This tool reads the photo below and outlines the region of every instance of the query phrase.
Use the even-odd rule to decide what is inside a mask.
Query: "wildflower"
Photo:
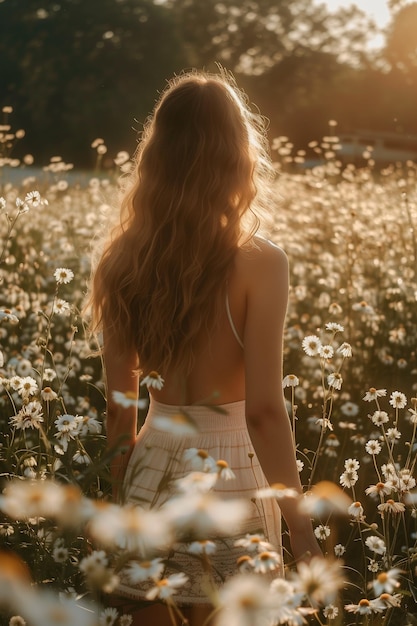
[[[359,409],[358,405],[352,402],[349,401],[342,404],[340,408],[342,413],[347,417],[355,417],[359,414]]]
[[[128,614],[123,614],[125,615],[121,615],[119,619],[119,626],[131,626],[133,621],[133,619],[132,615]]]
[[[338,561],[333,561],[320,557],[313,557],[309,563],[300,562],[297,567],[297,572],[294,576],[295,589],[306,595],[312,606],[322,605],[333,603],[336,597],[339,588],[343,582],[340,565]]]
[[[274,602],[274,596],[270,593],[269,588],[266,582],[258,576],[246,574],[235,576],[229,579],[220,590],[219,594],[220,604],[220,611],[216,623],[217,626],[251,626],[255,624],[261,626],[265,626],[270,623],[270,614],[271,610],[277,602]]]
[[[340,391],[343,381],[341,374],[336,372],[337,373],[331,373],[327,378],[328,386]]]
[[[61,315],[68,316],[70,315],[71,311],[71,307],[69,303],[63,299],[57,298],[54,303],[54,305],[53,312]]]
[[[209,456],[207,451],[203,449],[189,448],[184,451],[184,461],[189,462],[193,470],[199,471],[208,472],[216,471],[216,461],[210,456]]]
[[[79,427],[80,421],[80,416],[76,415],[77,416],[66,414],[61,415],[54,421],[56,428],[59,433],[67,433],[77,431]]]
[[[113,607],[108,607],[102,611],[99,618],[99,626],[113,626],[119,615],[117,609]]]
[[[154,587],[149,590],[146,594],[146,598],[149,600],[154,600],[158,598],[162,600],[166,600],[176,593],[178,589],[182,587],[188,581],[188,577],[182,572],[170,575],[166,578],[161,579],[157,581]]]
[[[330,536],[330,528],[326,525],[321,524],[315,528],[314,531],[315,536],[320,540],[324,540]]]
[[[332,315],[340,315],[342,312],[343,311],[341,307],[338,303],[333,302],[333,303],[330,304],[329,309],[329,313]]]
[[[363,398],[364,401],[371,402],[376,399],[380,397],[386,396],[387,390],[385,389],[378,389],[378,390],[372,387],[366,392],[366,393],[364,397]]]
[[[408,409],[411,415],[410,414],[407,418],[410,422],[410,423],[414,425],[417,424],[417,410],[415,409]]]
[[[390,494],[392,490],[392,486],[388,483],[379,482],[374,485],[371,485],[367,488],[365,490],[366,495],[372,495],[370,496],[376,495],[380,496],[384,495],[388,495]]]
[[[323,612],[324,617],[331,620],[336,619],[339,614],[339,610],[338,607],[333,605],[334,604],[329,604],[324,607]]]
[[[204,493],[210,491],[214,486],[217,480],[217,474],[213,472],[201,472],[195,471],[187,474],[183,477],[175,481],[175,483],[177,490],[183,493]]]
[[[52,556],[55,562],[58,563],[64,563],[68,558],[69,554],[69,550],[64,546],[62,542],[57,541],[55,546],[54,547],[52,552]]]
[[[332,346],[330,345],[321,345],[319,351],[319,356],[324,359],[328,360],[332,358],[334,354],[334,350]]]
[[[406,492],[412,489],[416,486],[416,480],[411,474],[410,470],[406,469],[402,469],[400,473],[399,485],[400,491],[405,492]]]
[[[128,579],[133,585],[144,581],[150,578],[154,580],[158,580],[164,570],[165,566],[161,558],[156,558],[152,560],[139,562],[137,561],[133,561],[128,564],[124,570]]]
[[[73,456],[72,459],[74,463],[76,463],[80,465],[85,464],[83,465],[88,465],[92,463],[91,457],[85,452],[80,451],[82,450],[77,450]]]
[[[385,542],[380,538],[374,535],[373,535],[366,537],[365,543],[368,548],[373,552],[376,554],[383,555],[386,553],[386,549]]]
[[[214,554],[217,548],[216,544],[210,540],[198,540],[200,541],[195,541],[191,543],[188,547],[188,551],[192,554],[208,554],[206,555]]]
[[[223,479],[226,480],[231,480],[236,478],[236,476],[225,460],[219,459],[216,463],[216,470],[218,477]]]
[[[401,438],[401,433],[396,427],[392,427],[387,429],[386,434],[387,438],[389,441],[394,443]]]
[[[373,456],[378,455],[381,451],[382,448],[380,443],[378,441],[374,440],[370,440],[365,444],[365,449],[367,453]]]
[[[348,488],[353,487],[356,483],[359,477],[357,472],[353,470],[349,470],[342,473],[339,479],[340,484],[344,487]]]
[[[147,399],[142,399],[138,398],[137,393],[133,392],[122,392],[114,390],[112,393],[112,398],[115,403],[118,404],[124,408],[135,407],[139,409],[144,409],[147,407],[148,403]]]
[[[273,551],[263,551],[253,557],[253,564],[254,572],[263,574],[272,571],[276,570],[281,564],[281,557],[277,552]]]
[[[56,281],[58,285],[61,284],[67,284],[71,282],[74,277],[74,274],[72,270],[67,268],[57,268],[54,273],[54,276]]]
[[[355,519],[361,520],[363,517],[364,510],[360,502],[356,501],[356,502],[352,503],[348,509],[348,513]]]
[[[60,486],[52,481],[47,480],[34,482],[15,480],[7,485],[0,499],[0,509],[13,519],[20,519],[42,517],[55,517],[62,507],[62,491]]]
[[[369,416],[374,425],[380,426],[388,422],[389,421],[389,417],[387,413],[388,412],[378,410],[373,413],[373,414]]]
[[[342,332],[344,331],[344,327],[341,325],[335,322],[328,322],[330,323],[326,323],[325,327],[327,331],[334,332],[332,333]]]
[[[302,342],[302,347],[308,356],[318,356],[321,345],[321,340],[315,335],[309,335],[304,338]]]
[[[46,388],[45,386],[41,392],[41,396],[44,401],[49,402],[54,400],[58,397],[56,392],[51,389],[51,387],[47,386]]]
[[[379,601],[384,608],[396,607],[400,607],[401,605],[402,595],[400,594],[395,594],[391,595],[390,593],[385,592],[380,595],[380,597],[376,599]]]
[[[48,382],[52,382],[56,377],[57,376],[56,371],[51,368],[45,368],[43,375],[43,377],[44,381]]]
[[[37,393],[38,387],[36,380],[30,376],[27,376],[20,379],[20,383],[17,389],[19,395],[23,398],[28,398],[33,395]]]
[[[341,354],[344,358],[351,358],[352,356],[352,348],[350,344],[346,342],[344,342],[337,348],[337,352]]]
[[[342,544],[336,544],[334,547],[334,552],[336,557],[340,557],[344,555],[346,551],[345,545],[344,547]]]
[[[365,301],[361,301],[361,302],[353,304],[351,308],[355,311],[358,311],[362,313],[369,314],[373,314],[374,310],[372,306],[370,305]]]
[[[297,469],[299,473],[303,470],[304,466],[304,463],[299,459],[297,459],[296,462]]]
[[[312,487],[312,490],[304,494],[304,498],[299,503],[299,509],[304,513],[308,514],[313,517],[323,517],[335,513],[346,515],[347,509],[351,503],[351,499],[335,483],[328,481],[321,481]]]
[[[376,573],[379,569],[379,565],[378,562],[373,559],[370,559],[368,566],[368,570],[372,572],[372,573]]]
[[[151,388],[158,389],[156,390],[161,390],[164,384],[164,379],[155,371],[151,371],[148,375],[144,377],[140,384],[142,385],[146,385],[148,389]]]
[[[299,378],[293,374],[288,374],[290,375],[285,376],[282,384],[283,388],[290,387],[295,387],[299,385]]]
[[[196,434],[198,431],[196,424],[185,412],[181,411],[171,416],[156,416],[153,420],[152,424],[154,428],[179,437]]]
[[[388,512],[394,514],[400,513],[404,512],[405,508],[404,504],[400,502],[397,502],[391,499],[390,499],[383,503],[382,503],[377,507],[381,514],[382,515],[386,512]]]
[[[241,547],[250,552],[260,552],[264,551],[273,550],[273,546],[268,542],[266,541],[264,536],[260,534],[245,534],[247,535],[243,538],[234,541],[234,545],[237,547]]]
[[[19,324],[19,320],[17,316],[12,313],[9,309],[3,309],[1,310],[0,311],[0,322],[4,321],[8,322],[13,325]]]
[[[89,555],[81,560],[79,564],[79,569],[85,576],[87,585],[92,589],[97,590],[101,590],[107,593],[111,593],[115,588],[120,580],[118,578],[114,573],[112,569],[108,567],[108,560],[104,551],[100,550],[101,551],[94,551]]]
[[[400,586],[400,583],[397,579],[402,570],[398,568],[393,568],[389,570],[379,573],[377,577],[368,586],[373,589],[375,596],[379,596],[383,593],[391,594],[394,590]]]
[[[348,604],[344,606],[345,610],[352,613],[363,615],[368,615],[374,613],[379,613],[384,612],[380,605],[375,602],[375,600],[369,600],[363,597],[358,604]]]
[[[390,403],[392,407],[400,409],[405,408],[405,407],[407,403],[407,399],[404,393],[397,391],[395,391],[391,393],[391,394],[389,402]]]
[[[16,415],[10,418],[10,424],[19,430],[24,430],[29,428],[34,429],[39,429],[43,420],[42,405],[35,400],[24,405]]]
[[[27,193],[25,197],[24,202],[30,204],[35,208],[41,204],[41,197],[39,192],[37,191],[32,191]]]
[[[6,537],[10,536],[14,534],[14,528],[11,524],[3,523],[1,524],[0,525],[0,536],[4,536]]]
[[[273,483],[268,487],[260,489],[256,492],[257,497],[262,498],[275,498],[279,500],[283,498],[295,498],[299,496],[299,494],[296,490],[292,488],[288,488],[281,483]]]

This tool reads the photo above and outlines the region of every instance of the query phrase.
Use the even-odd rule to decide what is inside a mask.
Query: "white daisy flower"
[[[268,572],[273,571],[280,567],[282,561],[280,556],[277,552],[273,551],[263,551],[253,556],[252,560],[253,568],[254,572],[264,574]]]
[[[340,373],[336,372],[328,375],[327,380],[328,385],[333,388],[337,390],[340,390],[342,386],[343,380],[343,379]]]
[[[330,345],[324,345],[320,346],[319,351],[318,353],[320,357],[327,360],[331,359],[334,355],[334,350],[332,346]]]
[[[293,374],[288,374],[290,375],[285,376],[282,384],[283,388],[290,387],[295,387],[299,385],[299,378]]]
[[[210,540],[202,540],[198,541],[193,541],[188,547],[188,552],[198,555],[205,554],[210,555],[215,553],[217,548],[216,544]]]
[[[395,391],[391,393],[389,402],[392,407],[400,409],[404,408],[407,404],[407,398],[404,393],[397,391]]]
[[[74,278],[74,274],[72,270],[67,268],[64,268],[60,267],[55,270],[54,275],[57,284],[66,284],[70,283],[73,279]]]
[[[363,518],[364,509],[359,501],[354,501],[348,508],[348,514],[353,518],[358,520],[362,520]]]
[[[115,403],[118,404],[124,408],[135,407],[139,409],[145,409],[148,405],[148,400],[138,398],[138,394],[134,392],[126,391],[128,392],[122,392],[114,390],[112,393],[112,398]]]
[[[116,608],[112,607],[108,607],[100,613],[99,620],[99,626],[113,626],[118,618],[119,614]]]
[[[386,553],[386,547],[385,543],[382,539],[377,536],[373,535],[372,535],[368,537],[367,537],[365,541],[366,546],[373,552],[376,554],[383,555]]]
[[[337,348],[337,352],[341,354],[344,358],[351,358],[352,356],[352,347],[349,343],[345,342],[344,342]]]
[[[164,380],[160,375],[159,373],[155,371],[151,371],[148,375],[143,378],[140,384],[142,385],[146,385],[148,389],[153,388],[158,390],[162,389],[164,384]]]
[[[372,387],[366,392],[366,393],[364,397],[363,398],[364,401],[371,402],[377,399],[377,398],[386,396],[388,390],[384,389],[378,389],[378,390]]]
[[[165,567],[163,560],[160,558],[155,558],[151,560],[139,562],[135,561],[130,562],[126,567],[124,571],[129,581],[133,584],[139,583],[149,579],[158,580],[162,574]]]
[[[345,610],[351,613],[363,615],[368,615],[374,613],[381,613],[384,609],[379,604],[374,601],[376,600],[369,600],[363,597],[358,604],[348,604],[344,606]]]
[[[234,545],[237,547],[241,547],[251,553],[254,552],[259,552],[273,550],[273,545],[266,541],[264,535],[260,534],[248,534],[243,538],[235,540]]]
[[[328,331],[335,333],[344,331],[344,327],[338,323],[334,322],[328,322],[330,323],[326,323],[325,328]]]
[[[323,541],[329,537],[330,535],[330,527],[326,525],[321,524],[314,529],[314,533],[317,539]]]
[[[389,421],[389,417],[387,412],[378,410],[373,413],[373,414],[369,416],[373,424],[380,426],[388,422]]]
[[[56,392],[51,389],[51,387],[47,386],[42,389],[41,394],[42,399],[47,402],[55,400],[58,397]]]
[[[382,448],[381,444],[376,440],[370,440],[365,444],[365,449],[367,453],[373,456],[377,455],[381,452]]]
[[[392,594],[396,588],[400,587],[399,576],[403,573],[401,569],[397,568],[393,568],[387,571],[380,572],[374,580],[370,584],[369,582],[369,587],[373,589],[375,596],[378,596],[384,593]]]
[[[302,343],[302,347],[308,356],[318,356],[321,345],[321,342],[318,336],[314,335],[308,335],[303,339]]]
[[[183,572],[179,572],[171,575],[156,582],[154,587],[149,590],[146,594],[146,598],[149,600],[154,600],[158,598],[162,600],[166,600],[176,593],[182,587],[183,587],[188,580],[188,578]]]
[[[334,546],[334,552],[336,557],[340,557],[344,555],[346,551],[346,549],[344,545],[339,543]]]

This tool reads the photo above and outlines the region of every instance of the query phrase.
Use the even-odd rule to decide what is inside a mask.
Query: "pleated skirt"
[[[128,466],[123,487],[125,502],[144,508],[156,510],[164,505],[175,493],[175,482],[196,469],[195,459],[184,460],[187,450],[193,449],[203,451],[215,461],[224,461],[234,474],[234,478],[227,480],[219,478],[212,489],[213,494],[222,500],[241,498],[247,502],[249,513],[240,526],[238,535],[231,537],[212,538],[216,545],[216,551],[208,557],[199,558],[189,552],[189,544],[181,541],[175,543],[165,556],[167,564],[163,576],[182,570],[188,577],[188,582],[173,596],[178,606],[193,604],[210,604],[207,592],[207,562],[210,563],[210,589],[213,584],[220,586],[238,571],[237,559],[249,553],[245,547],[235,545],[236,538],[244,538],[248,534],[262,535],[274,548],[281,558],[281,565],[271,573],[266,574],[269,578],[283,575],[282,555],[281,512],[275,499],[260,499],[256,497],[257,490],[269,486],[257,458],[247,429],[245,413],[245,402],[241,401],[220,405],[215,407],[195,405],[181,407],[163,404],[151,399],[147,417],[138,435]],[[144,600],[147,591],[154,584],[149,581],[132,585],[122,571],[118,593],[133,600]],[[184,415],[195,427],[195,432],[181,435],[175,431],[178,415]],[[174,425],[173,429],[161,429],[161,418]]]

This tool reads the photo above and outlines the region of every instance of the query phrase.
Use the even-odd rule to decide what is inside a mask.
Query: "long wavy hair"
[[[90,299],[94,330],[106,325],[106,332],[113,333],[122,351],[134,346],[139,356],[140,370],[144,373],[154,369],[164,376],[169,367],[177,367],[179,372],[186,375],[192,369],[195,340],[203,332],[210,333],[215,326],[234,256],[238,247],[252,242],[273,175],[262,118],[251,111],[245,98],[229,75],[222,69],[217,75],[193,71],[177,76],[169,82],[145,125],[121,199],[119,223],[112,230],[100,252],[100,258],[93,272]]]

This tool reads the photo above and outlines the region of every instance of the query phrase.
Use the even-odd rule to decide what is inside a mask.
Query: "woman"
[[[216,483],[214,491],[224,497],[243,496],[253,505],[243,533],[261,529],[268,541],[281,552],[280,510],[274,500],[253,503],[256,489],[271,483],[282,483],[302,494],[289,422],[282,391],[282,346],[288,287],[288,263],[283,250],[255,234],[259,224],[258,214],[267,207],[273,172],[267,151],[261,119],[252,113],[235,84],[225,72],[215,75],[191,71],[173,79],[160,98],[141,138],[130,183],[121,203],[121,220],[101,256],[93,281],[93,312],[96,325],[103,328],[103,347],[107,386],[107,435],[110,448],[115,446],[123,435],[129,453],[115,457],[112,469],[116,494],[122,486],[126,501],[154,507],[161,503],[160,480],[168,459],[175,459],[171,482],[185,473],[184,452],[189,449],[202,450],[212,459],[223,459],[236,474],[234,481]],[[301,559],[320,553],[308,518],[298,512],[295,500],[288,498],[279,502],[287,524],[294,558]],[[115,390],[137,398],[140,380],[152,376],[156,386],[150,386],[150,406],[145,424],[138,436],[136,407],[123,408],[112,399]],[[155,416],[172,416],[180,411],[192,417],[200,432],[182,439],[155,429]],[[206,605],[208,600],[193,568],[194,561],[183,550],[179,557],[182,568],[192,570],[192,583],[175,595],[178,605]],[[236,567],[236,554],[225,544],[215,564],[221,579]],[[138,623],[146,618],[154,624],[170,623],[166,611],[155,605],[138,612]],[[122,581],[121,592],[131,598],[143,599],[143,592]],[[146,451],[146,467],[137,479],[134,470]],[[164,382],[154,376],[156,371]]]

